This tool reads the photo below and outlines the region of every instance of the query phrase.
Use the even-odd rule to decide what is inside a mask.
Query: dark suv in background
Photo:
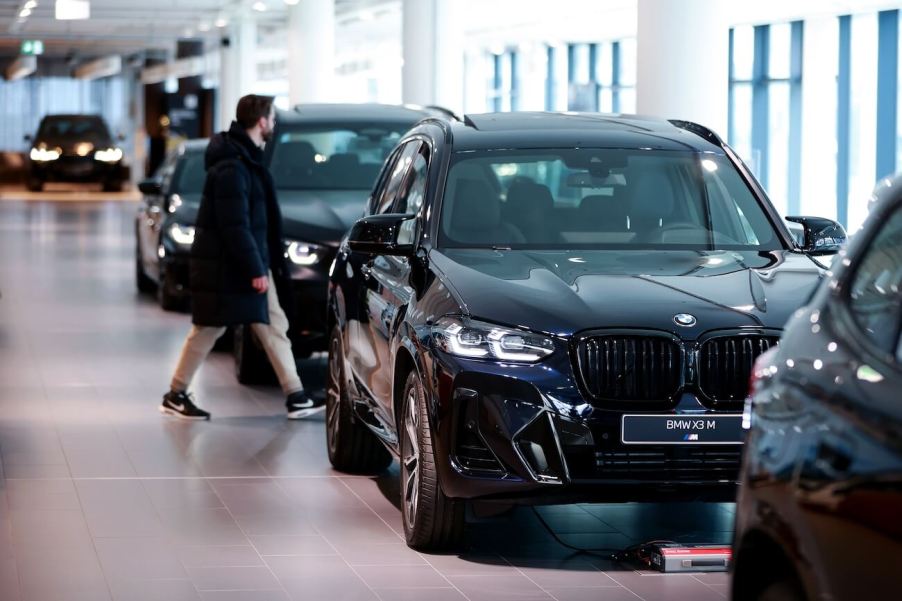
[[[902,573],[891,566],[902,557],[902,292],[902,178],[882,187],[864,227],[854,236],[831,278],[823,283],[809,304],[789,321],[779,347],[759,358],[747,410],[748,437],[736,511],[732,596],[735,601],[827,599],[899,599]]]
[[[118,191],[129,178],[129,171],[124,162],[123,151],[114,141],[105,122],[100,116],[86,115],[48,115],[43,118],[34,137],[26,136],[26,140],[31,142],[26,184],[29,190],[40,191],[46,182],[100,182],[105,191]]]
[[[340,240],[350,227],[363,213],[365,202],[385,159],[406,131],[423,118],[435,114],[434,110],[375,104],[312,104],[296,106],[292,111],[278,111],[274,136],[266,146],[265,160],[273,176],[283,217],[287,256],[291,270],[293,303],[286,310],[290,323],[289,335],[296,355],[303,357],[327,347],[328,333],[325,316],[328,272]],[[258,383],[272,379],[271,369],[263,349],[246,328],[236,327],[233,345],[238,379],[243,383]]]
[[[462,531],[464,499],[534,503],[552,500],[637,501],[676,499],[731,500],[735,494],[742,439],[742,410],[753,360],[777,342],[784,323],[807,298],[824,271],[809,255],[837,251],[841,227],[828,240],[801,220],[810,244],[800,249],[748,170],[712,132],[692,123],[584,114],[507,114],[467,116],[463,123],[427,120],[408,133],[388,159],[362,218],[343,241],[331,270],[328,320],[331,330],[326,414],[328,455],[335,468],[354,472],[382,469],[392,460],[389,451],[400,456],[402,513],[407,542],[417,548],[455,545]]]

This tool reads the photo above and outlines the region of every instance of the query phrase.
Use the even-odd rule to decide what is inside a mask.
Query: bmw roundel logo
[[[674,315],[673,320],[677,325],[684,327],[690,327],[694,326],[697,322],[696,318],[692,314],[681,313]]]

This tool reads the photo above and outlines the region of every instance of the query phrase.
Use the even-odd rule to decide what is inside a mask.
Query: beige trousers
[[[263,347],[275,372],[282,390],[287,395],[304,389],[298,375],[290,341],[287,336],[288,320],[279,302],[272,273],[268,272],[269,286],[267,293],[267,301],[270,324],[254,323],[249,325]],[[225,331],[226,327],[202,326],[193,325],[184,343],[178,363],[170,385],[172,390],[186,392],[202,363],[212,350],[216,341]]]

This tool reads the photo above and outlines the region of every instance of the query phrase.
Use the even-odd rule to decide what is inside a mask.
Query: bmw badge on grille
[[[685,327],[690,327],[694,326],[697,322],[696,318],[690,314],[681,313],[674,315],[673,320],[677,325]]]

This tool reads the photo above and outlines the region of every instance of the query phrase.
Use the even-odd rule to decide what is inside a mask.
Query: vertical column
[[[451,0],[403,0],[402,5],[402,96],[403,102],[424,105],[437,104],[459,112],[463,106],[463,44],[458,12],[462,3]]]
[[[839,17],[839,68],[837,82],[837,134],[836,138],[837,148],[837,220],[846,227],[848,223],[849,182],[850,158],[851,84],[851,24],[852,18],[849,14]]]
[[[228,35],[223,38],[221,45],[219,105],[218,115],[220,129],[227,129],[234,119],[237,102],[242,96],[252,92],[257,76],[257,62],[256,58],[257,34],[256,23],[251,14],[245,14],[236,18],[228,30]]]
[[[768,83],[770,30],[768,25],[755,26],[754,33],[754,54],[752,92],[752,151],[753,169],[763,187],[768,188],[768,177],[769,121],[769,93]]]
[[[309,103],[334,101],[333,92],[335,61],[335,0],[304,0],[296,5],[289,6],[288,49],[287,65],[289,82],[289,99],[291,106],[302,103]]]
[[[877,179],[893,174],[896,170],[897,109],[899,32],[899,9],[883,11],[879,13],[877,98],[876,169],[875,175]]]
[[[726,133],[727,120],[728,70],[728,51],[729,31],[725,11],[729,4],[718,0],[639,0],[637,30],[637,112],[666,118],[676,118],[696,121],[722,134]]]
[[[792,24],[791,43],[790,76],[790,110],[789,137],[788,202],[788,215],[799,215],[801,208],[802,136],[802,98],[804,25],[802,21],[794,21]]]

